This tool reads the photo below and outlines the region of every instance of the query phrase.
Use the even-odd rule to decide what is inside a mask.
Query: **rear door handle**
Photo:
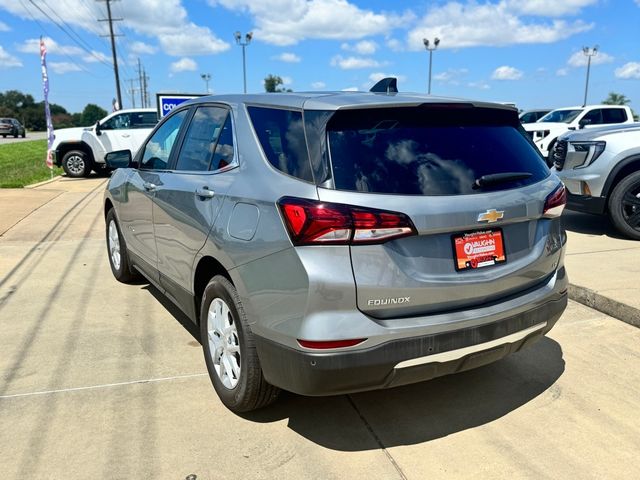
[[[214,191],[210,189],[206,186],[196,189],[196,195],[200,197],[206,198],[210,198],[214,197],[215,193]]]
[[[155,184],[149,182],[145,182],[144,181],[143,186],[146,191],[155,191],[157,187]]]

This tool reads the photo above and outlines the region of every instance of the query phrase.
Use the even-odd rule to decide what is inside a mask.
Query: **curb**
[[[22,188],[29,189],[38,188],[38,187],[52,183],[58,180],[59,180],[60,176],[58,175],[51,179],[32,184],[26,185]]]
[[[606,314],[633,326],[640,328],[640,310],[604,296],[587,288],[579,286],[570,283],[568,289],[569,298],[577,302]]]

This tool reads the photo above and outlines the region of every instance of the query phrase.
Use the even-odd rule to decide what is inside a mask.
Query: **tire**
[[[548,154],[545,160],[549,168],[553,167],[554,163],[553,156],[553,150],[555,146],[557,140],[553,140],[550,144],[548,148]]]
[[[17,134],[16,132],[14,135],[14,139],[15,137],[17,139],[19,136],[18,132]]]
[[[88,177],[91,171],[91,162],[86,153],[79,150],[71,150],[64,155],[61,163],[64,170],[68,177],[75,178]]]
[[[209,282],[204,291],[200,315],[200,331],[206,365],[214,388],[223,404],[230,410],[237,413],[252,411],[269,405],[277,399],[280,389],[267,383],[263,375],[249,323],[236,290],[232,283],[225,277],[218,275]]]
[[[640,240],[640,171],[636,171],[627,176],[616,185],[609,199],[608,205],[610,216],[614,225],[618,231],[632,239]]]
[[[113,208],[108,211],[106,218],[106,240],[109,262],[113,275],[119,282],[126,283],[131,283],[140,278],[140,274],[131,268],[129,257],[125,242],[123,237],[115,214],[115,210]]]
[[[8,136],[5,134],[3,134],[2,137],[5,138]]]
[[[21,136],[22,138],[26,138],[26,131],[23,131],[22,135]]]

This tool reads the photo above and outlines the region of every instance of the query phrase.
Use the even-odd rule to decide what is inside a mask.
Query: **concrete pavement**
[[[105,179],[74,180],[61,178],[38,189],[61,192],[49,199],[28,197],[28,214],[0,236],[0,470],[2,478],[103,478],[182,479],[193,473],[198,479],[367,478],[627,478],[640,468],[637,448],[640,443],[640,330],[573,302],[547,339],[516,355],[480,369],[398,389],[326,398],[308,398],[287,394],[273,407],[243,417],[232,414],[219,403],[208,379],[200,347],[187,320],[148,284],[121,285],[112,278],[105,252],[101,200]],[[571,224],[567,262],[570,278],[580,279],[581,258],[609,251],[617,257],[633,246],[592,249],[592,244],[609,238]],[[0,211],[4,217],[7,207],[0,189]]]

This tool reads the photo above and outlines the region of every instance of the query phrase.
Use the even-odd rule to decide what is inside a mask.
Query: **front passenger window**
[[[188,110],[183,110],[168,118],[158,129],[149,140],[145,146],[140,166],[141,169],[149,169],[162,170],[167,168],[172,150],[174,144]]]

